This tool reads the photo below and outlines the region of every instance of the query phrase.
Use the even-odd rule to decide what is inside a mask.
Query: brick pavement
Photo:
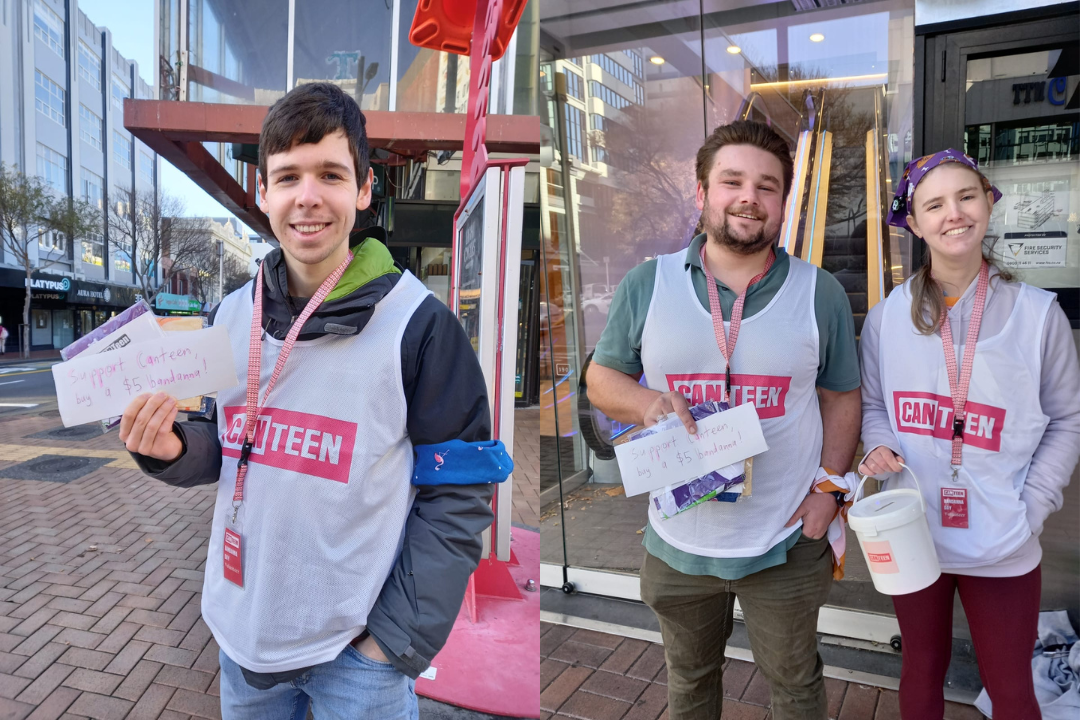
[[[541,717],[563,719],[667,719],[667,673],[662,645],[594,631],[541,622]],[[753,663],[728,658],[724,667],[724,704],[721,719],[772,719],[768,683]],[[900,719],[896,691],[826,678],[829,719]],[[946,701],[945,719],[982,719],[982,715],[971,706]]]
[[[110,459],[104,466],[68,483],[0,478],[0,719],[45,718],[220,718],[218,648],[200,614],[202,580],[217,485],[180,490],[144,477],[120,445],[115,432],[87,440],[50,440],[26,437],[62,425],[55,410],[0,417],[0,470],[45,455]],[[514,520],[535,527],[538,514],[536,440],[522,430],[516,434],[519,464],[518,490],[536,500],[515,507]]]
[[[513,521],[534,528],[539,528],[540,505],[540,466],[539,433],[541,409],[537,407],[516,409],[515,415],[514,453],[513,458],[515,465],[513,503]]]

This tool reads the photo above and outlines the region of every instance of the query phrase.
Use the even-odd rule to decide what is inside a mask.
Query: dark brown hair
[[[927,252],[925,264],[912,276],[910,288],[912,296],[911,314],[913,323],[920,334],[931,335],[939,330],[942,315],[946,308],[943,288],[932,276],[932,254]],[[1013,274],[995,261],[990,252],[996,237],[983,238],[983,260],[989,264],[998,268],[998,276],[1002,281],[1011,282],[1014,278]],[[984,190],[988,193],[991,186],[989,180],[978,171],[971,170],[980,177]],[[909,206],[909,214],[914,216],[915,206],[913,201]]]
[[[729,124],[718,126],[708,137],[697,153],[695,169],[697,178],[704,190],[708,191],[708,178],[719,150],[728,145],[749,145],[773,154],[781,163],[783,187],[782,202],[786,202],[793,180],[793,162],[788,143],[770,127],[762,123],[751,121],[736,121]]]
[[[358,189],[366,181],[369,168],[369,149],[366,131],[366,120],[355,100],[334,84],[326,82],[301,84],[275,102],[268,111],[262,126],[259,145],[259,172],[265,185],[267,181],[267,159],[269,155],[288,151],[297,144],[318,143],[326,136],[341,130],[345,133],[353,159]]]

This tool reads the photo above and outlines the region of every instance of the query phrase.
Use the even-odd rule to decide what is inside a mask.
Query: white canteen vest
[[[1021,495],[1032,457],[1049,422],[1040,405],[1041,346],[1046,319],[1055,295],[1022,283],[1013,311],[1002,330],[993,337],[977,339],[966,407],[962,466],[955,482],[951,470],[953,407],[941,336],[919,334],[911,320],[910,280],[886,298],[880,329],[880,379],[891,426],[900,445],[900,454],[918,477],[927,508],[927,517],[942,569],[956,571],[995,564],[1017,550],[1032,536]],[[968,489],[968,528],[942,527],[940,491],[941,487]],[[915,487],[908,473],[889,480],[889,488]]]
[[[649,518],[652,528],[667,543],[690,554],[721,558],[747,558],[763,554],[797,529],[784,527],[809,491],[821,461],[822,425],[815,386],[819,361],[819,339],[814,307],[817,267],[791,257],[788,274],[781,288],[764,309],[743,320],[732,359],[732,404],[755,403],[769,450],[753,459],[752,496],[732,503],[710,501],[663,521],[650,497]],[[654,290],[644,326],[641,355],[647,387],[663,392],[680,390],[692,405],[705,400],[721,400],[726,364],[717,344],[710,312],[698,301],[684,251],[658,257]]]
[[[237,526],[242,537],[243,589],[223,576],[223,533],[232,514],[237,467],[246,416],[246,381],[252,307],[252,282],[223,300],[214,323],[227,326],[240,385],[217,394],[217,421],[223,456],[205,574],[201,613],[223,651],[240,665],[257,672],[283,671],[330,661],[365,628],[367,617],[396,559],[406,519],[415,494],[410,482],[414,468],[413,448],[406,430],[407,411],[401,376],[401,341],[406,325],[429,291],[407,271],[377,305],[360,334],[344,337],[331,335],[296,343],[257,423]],[[264,334],[259,397],[260,404],[283,343]]]

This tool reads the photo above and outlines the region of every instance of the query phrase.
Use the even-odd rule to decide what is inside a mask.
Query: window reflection
[[[543,30],[567,56],[541,59],[542,118],[554,131],[555,158],[542,183],[546,282],[542,347],[550,346],[541,451],[554,462],[542,469],[543,515],[543,561],[573,566],[635,573],[643,556],[639,531],[646,523],[646,498],[625,499],[610,453],[590,451],[582,436],[611,438],[626,430],[595,413],[578,397],[581,368],[606,326],[614,290],[630,270],[651,257],[685,249],[697,231],[695,156],[707,133],[718,125],[745,118],[767,122],[790,143],[792,153],[828,150],[803,163],[795,183],[826,189],[815,201],[806,193],[788,209],[789,252],[816,261],[844,284],[859,326],[866,311],[911,273],[911,236],[885,227],[883,211],[912,152],[914,0],[892,0],[793,13],[789,2],[732,8],[730,3],[706,0],[702,17],[687,3],[689,15],[673,16],[673,6],[591,0],[574,4],[573,13],[543,18]],[[566,76],[565,94],[558,95],[558,75]],[[562,507],[556,493],[562,478]]]

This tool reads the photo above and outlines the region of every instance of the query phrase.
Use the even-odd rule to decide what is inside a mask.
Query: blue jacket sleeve
[[[406,522],[400,553],[368,617],[367,630],[397,669],[414,679],[425,670],[444,645],[458,615],[469,577],[478,565],[482,548],[482,534],[494,518],[490,505],[501,455],[492,451],[477,451],[472,463],[455,464],[456,483],[433,483],[436,476],[450,469],[457,448],[464,457],[466,444],[492,447],[489,406],[483,374],[470,343],[456,317],[437,299],[431,296],[421,303],[407,327],[401,343],[403,386],[408,407],[407,428],[415,449],[425,454],[419,479],[413,479],[418,491]],[[450,452],[437,472],[433,446]],[[493,474],[488,459],[496,462]]]

